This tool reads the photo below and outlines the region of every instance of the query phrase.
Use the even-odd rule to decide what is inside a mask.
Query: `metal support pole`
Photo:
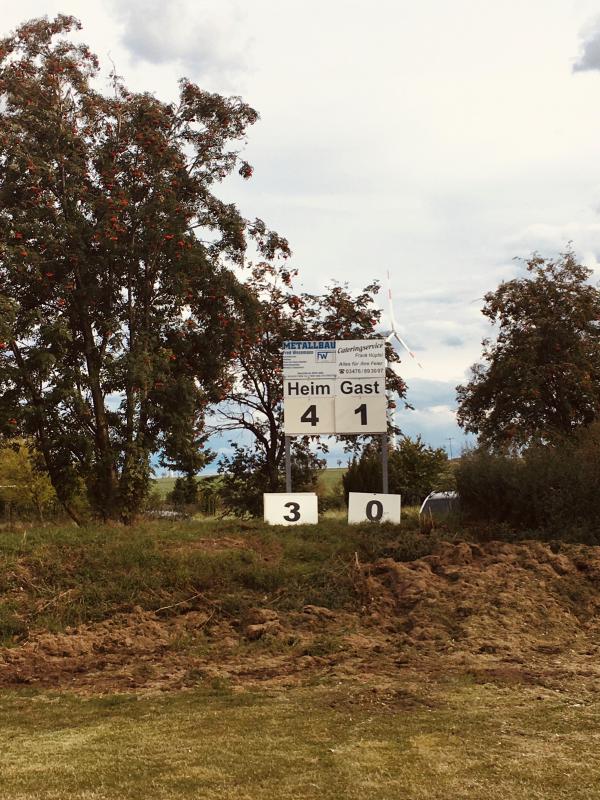
[[[382,490],[384,494],[388,493],[389,486],[388,481],[388,435],[386,433],[381,435],[381,444],[382,466]]]
[[[290,447],[291,443],[291,437],[287,436],[284,437],[285,443],[285,463],[286,485],[286,492],[291,494],[292,490],[291,460],[291,451]]]

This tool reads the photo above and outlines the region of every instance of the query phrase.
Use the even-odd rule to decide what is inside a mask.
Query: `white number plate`
[[[401,516],[401,496],[397,494],[357,493],[350,492],[348,506],[348,524],[355,524],[367,522],[390,522],[399,525]]]
[[[287,525],[318,524],[318,499],[316,493],[264,493],[264,521],[272,525]]]
[[[286,397],[284,403],[284,434],[291,435],[329,434],[334,433],[334,398],[298,398]]]
[[[386,415],[387,407],[385,395],[363,396],[353,394],[345,396],[336,396],[335,409],[335,432],[341,434],[347,433],[360,434],[385,433],[387,429],[387,419]]]

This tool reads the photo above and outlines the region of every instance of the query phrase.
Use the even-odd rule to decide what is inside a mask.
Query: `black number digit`
[[[304,413],[300,418],[302,422],[307,422],[311,424],[311,426],[316,426],[319,421],[316,411],[316,405],[310,405]]]
[[[383,515],[383,504],[379,501],[373,500],[369,501],[366,507],[366,515],[368,520],[372,522],[380,521]]]
[[[291,509],[289,515],[284,515],[283,519],[289,522],[297,522],[300,518],[300,505],[295,502],[289,502],[285,504],[285,508]]]
[[[367,423],[367,407],[366,403],[364,403],[354,410],[355,415],[360,413],[360,424],[366,427]]]

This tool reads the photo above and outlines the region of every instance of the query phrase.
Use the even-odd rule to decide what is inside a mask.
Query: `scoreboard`
[[[369,340],[303,341],[285,341],[283,351],[284,435],[329,434],[364,434],[385,433],[387,429],[387,406],[385,390],[385,342],[382,338]]]

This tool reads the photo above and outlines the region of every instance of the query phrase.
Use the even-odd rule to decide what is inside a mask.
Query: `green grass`
[[[29,690],[0,691],[0,800],[280,800],[514,800],[590,800],[600,796],[600,701],[593,672],[562,681],[560,691],[522,684],[479,684],[468,674],[444,678],[445,661],[427,662],[414,673],[406,667],[389,668],[374,676],[367,663],[364,670],[331,672],[328,659],[345,646],[342,627],[339,632],[316,629],[314,639],[297,643],[298,654],[325,660],[321,670],[299,676],[296,688],[247,691],[197,669],[192,688],[175,692],[96,696]],[[308,603],[355,610],[362,601],[354,570],[356,556],[364,564],[386,556],[405,561],[430,553],[441,537],[454,538],[449,530],[420,534],[416,508],[403,512],[402,526],[347,526],[344,514],[331,514],[318,525],[278,529],[257,521],[215,520],[148,523],[136,526],[45,527],[24,532],[0,532],[0,639],[15,644],[32,630],[56,630],[134,608],[156,609],[202,592],[214,606],[243,619],[246,608],[258,604],[283,610],[297,609]],[[289,641],[241,643],[240,658],[259,648],[292,647]],[[582,600],[575,585],[564,583],[564,593],[574,605]]]
[[[330,493],[337,487],[341,485],[342,476],[346,471],[346,467],[341,468],[327,468],[319,472],[318,482],[319,488],[321,493],[326,494]],[[153,490],[157,491],[163,500],[173,490],[176,478],[160,477],[153,480]],[[206,476],[210,478],[215,476]]]
[[[408,516],[403,527],[367,525],[349,527],[343,518],[325,520],[318,526],[272,528],[259,521],[213,520],[178,522],[152,522],[129,528],[120,526],[52,527],[33,529],[25,534],[18,532],[0,532],[0,642],[16,641],[31,629],[59,630],[68,625],[103,619],[119,611],[130,611],[135,605],[150,610],[182,601],[200,592],[214,599],[225,612],[238,614],[246,607],[278,597],[280,609],[297,609],[308,603],[336,608],[353,607],[361,600],[356,592],[353,568],[356,553],[362,562],[387,555],[406,560],[429,553],[437,539],[420,535]],[[222,547],[205,547],[199,540],[225,540]],[[230,543],[231,538],[248,545],[240,547]]]
[[[164,477],[153,479],[152,484],[152,491],[157,491],[161,498],[165,499],[168,494],[173,490],[175,484],[176,478]]]
[[[160,477],[154,479],[152,482],[152,490],[158,492],[162,500],[165,499],[169,493],[173,490],[176,479],[175,477]],[[200,486],[204,480],[211,480],[216,476],[212,475],[205,476],[199,476]]]
[[[342,483],[342,477],[348,469],[344,467],[345,468],[328,468],[321,471],[318,477],[318,483],[323,493],[330,493]]]
[[[279,693],[238,693],[219,687],[155,696],[123,695],[87,698],[66,694],[11,692],[3,694],[0,709],[0,775],[2,800],[182,800],[365,800],[482,800],[560,800],[591,800],[600,794],[600,703],[595,695],[584,699],[559,693],[539,698],[529,689],[425,681],[407,688],[399,684],[383,693],[357,687],[321,685]]]

